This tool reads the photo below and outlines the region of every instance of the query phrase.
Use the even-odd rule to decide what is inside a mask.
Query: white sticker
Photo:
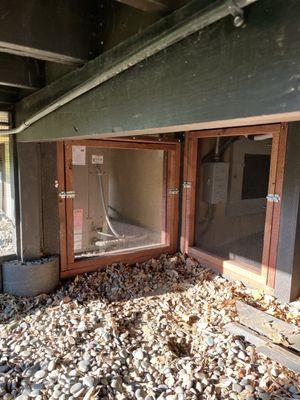
[[[103,164],[104,160],[104,159],[103,155],[92,155],[92,164]]]
[[[75,165],[86,165],[86,147],[84,146],[72,146],[72,164]]]

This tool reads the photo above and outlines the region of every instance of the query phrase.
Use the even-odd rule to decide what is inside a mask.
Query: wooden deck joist
[[[119,2],[138,9],[142,11],[150,12],[157,11],[163,11],[167,10],[168,6],[167,6],[166,2],[165,2],[161,0],[115,0]]]
[[[0,25],[0,51],[12,54],[40,59],[59,63],[74,64],[83,64],[86,60],[91,59],[97,45],[96,40],[92,33],[96,33],[97,23],[94,6],[95,2],[89,0],[81,1],[66,0],[62,1],[58,0],[53,0],[48,2],[37,0],[28,0],[24,1],[14,0],[1,0],[0,5],[1,24]]]
[[[30,59],[25,57],[21,57],[4,53],[0,53],[0,85],[19,88],[24,89],[33,90],[41,88],[44,82],[44,72],[42,67],[40,63],[36,60]]]

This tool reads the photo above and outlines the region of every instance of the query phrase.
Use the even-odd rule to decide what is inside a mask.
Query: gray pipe
[[[126,52],[123,44],[116,46],[120,50],[116,57],[110,60],[110,51],[87,63],[82,69],[91,67],[93,72],[93,66],[99,67],[99,72],[90,76],[87,80],[70,90],[29,118],[16,128],[6,131],[7,134],[15,134],[20,133],[28,127],[42,118],[59,108],[124,71],[196,32],[220,20],[229,15],[234,15],[234,24],[241,27],[242,15],[242,9],[259,0],[219,0],[213,3],[201,10],[197,10],[199,7],[199,0],[194,0],[164,19],[170,28],[162,31],[162,19],[145,30],[144,41],[139,46],[136,42]],[[101,69],[106,63],[108,66]],[[170,27],[171,22],[174,24]]]

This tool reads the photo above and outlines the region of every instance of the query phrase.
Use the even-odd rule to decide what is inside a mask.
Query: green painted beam
[[[140,33],[132,36],[85,65],[80,69],[74,71],[64,76],[18,104],[16,112],[17,133],[65,104],[100,85],[155,54],[160,52],[173,44],[211,24],[221,19],[233,11],[231,0],[220,0],[212,3],[211,0],[193,0],[186,6],[163,19],[158,21]],[[234,0],[241,8],[259,0]]]
[[[300,110],[300,37],[299,32],[300,2],[296,0],[262,0],[246,8],[246,26],[242,28],[234,28],[231,16],[216,23],[200,32],[188,37],[120,74],[50,114],[18,135],[18,140],[25,141],[55,140],[64,138],[114,136],[133,132],[138,133],[180,130],[205,126],[213,126],[219,122],[234,124],[252,118],[252,124],[257,116],[260,122],[288,116],[295,117]],[[19,111],[27,113],[31,103],[23,101],[24,108]]]

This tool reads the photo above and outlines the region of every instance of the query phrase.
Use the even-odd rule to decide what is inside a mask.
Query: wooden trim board
[[[231,334],[235,336],[242,336],[247,341],[256,347],[256,351],[261,354],[282,365],[298,374],[300,373],[300,357],[294,353],[285,348],[275,344],[268,338],[243,325],[236,322],[231,322],[225,325],[225,329]]]
[[[270,247],[269,262],[269,266],[267,278],[267,285],[274,288],[275,286],[276,269],[277,263],[277,253],[279,238],[280,221],[281,213],[281,201],[277,203],[273,203],[273,220],[271,236]],[[281,124],[281,130],[279,139],[278,152],[275,186],[273,194],[274,193],[278,194],[282,199],[283,191],[283,185],[285,164],[286,152],[287,140],[288,124]]]
[[[132,264],[145,261],[151,258],[159,257],[163,253],[172,253],[172,249],[167,246],[154,246],[141,250],[130,250],[118,253],[113,253],[109,255],[105,255],[92,259],[91,258],[69,264],[67,270],[61,271],[61,278],[66,278],[70,277],[87,272],[101,270],[110,265],[116,263],[125,263]]]
[[[285,346],[297,351],[300,352],[300,328],[292,324],[279,319],[241,301],[237,301],[236,306],[239,319],[240,323],[257,332],[267,337],[276,343],[280,343],[283,341]]]
[[[66,231],[66,208],[65,201],[59,197],[59,193],[65,190],[65,171],[64,164],[65,166],[64,142],[57,142],[57,182],[58,200],[59,220],[60,232],[59,230],[60,254],[60,267],[61,271],[67,270],[67,242],[66,240],[67,236]]]

